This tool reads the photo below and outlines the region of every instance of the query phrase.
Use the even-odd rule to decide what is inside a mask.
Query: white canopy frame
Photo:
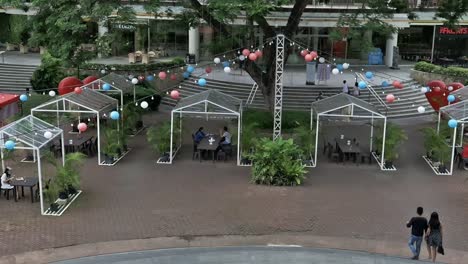
[[[441,132],[440,131],[440,125],[442,117],[442,113],[457,121],[457,127],[453,128],[452,143],[451,147],[452,149],[451,154],[450,169],[447,175],[452,175],[453,171],[455,155],[455,147],[462,147],[463,145],[464,128],[466,123],[468,123],[468,100],[464,100],[456,103],[441,107],[438,114],[437,133]],[[457,133],[458,125],[462,126],[461,127],[461,131],[459,140],[459,144],[457,146]]]
[[[45,216],[44,205],[44,200],[42,190],[43,190],[42,183],[42,174],[41,151],[42,148],[60,136],[61,140],[62,160],[62,166],[65,162],[65,154],[63,130],[48,123],[38,118],[31,115],[28,115],[4,127],[0,128],[0,155],[2,163],[2,169],[5,170],[4,149],[6,149],[5,144],[7,140],[12,139],[22,144],[22,146],[15,146],[16,149],[32,150],[35,156],[37,155],[37,160],[39,192],[40,200],[41,214]],[[52,133],[51,138],[45,138],[44,133],[48,131]]]
[[[31,109],[31,114],[33,117],[35,113],[56,113],[57,122],[57,126],[60,126],[59,119],[60,121],[60,113],[79,113],[92,114],[96,116],[97,137],[98,161],[98,165],[105,165],[101,160],[101,147],[100,118],[101,116],[106,117],[108,112],[112,109],[119,109],[119,104],[118,100],[90,89],[84,89],[81,94],[76,94],[72,93],[57,97],[54,99]],[[82,94],[88,94],[87,98],[94,101],[78,100]],[[117,122],[117,130],[120,130],[119,122]],[[105,98],[106,102],[103,103],[99,100]],[[76,105],[77,110],[71,109]],[[54,107],[55,105],[55,109],[49,109]]]
[[[381,159],[380,166],[381,170],[385,171],[385,162],[384,158],[385,148],[386,133],[387,117],[377,111],[377,109],[370,104],[360,99],[347,94],[342,93],[321,100],[313,103],[311,107],[311,119],[310,127],[313,128],[314,114],[315,112],[316,122],[316,131],[314,161],[312,167],[317,167],[319,133],[320,123],[320,117],[332,117],[355,118],[371,118],[370,153],[373,147],[374,127],[374,119],[383,119],[384,123],[383,128],[383,138]],[[349,112],[341,114],[333,113],[338,110],[345,110],[349,108]],[[370,114],[364,115],[356,112],[356,110],[362,110]]]
[[[171,112],[171,131],[169,164],[172,164],[175,154],[173,149],[174,115],[179,114],[180,119],[179,132],[182,133],[182,118],[183,114],[204,114],[208,120],[209,115],[222,116],[231,116],[236,117],[238,121],[237,130],[237,165],[240,166],[240,143],[242,119],[242,100],[236,98],[218,91],[219,90],[208,90],[180,100],[179,102]],[[226,106],[214,100],[218,97],[222,97]],[[220,111],[210,111],[209,109],[210,105],[215,107]],[[181,140],[179,140],[179,145],[176,151],[181,147]]]

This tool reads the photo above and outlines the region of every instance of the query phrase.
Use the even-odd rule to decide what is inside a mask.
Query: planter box
[[[13,50],[17,49],[17,45],[16,44],[6,43],[6,50],[9,51],[15,51]]]
[[[306,167],[315,167],[315,162],[313,158],[312,154],[309,153],[309,160],[302,160],[303,165]]]
[[[422,85],[427,85],[428,82],[435,80],[440,80],[447,84],[451,83],[456,82],[466,83],[468,81],[467,79],[462,77],[450,76],[433,73],[424,72],[411,69],[410,76],[411,78],[415,80]]]
[[[40,55],[42,55],[46,53],[47,52],[47,48],[42,46],[41,47],[40,45],[39,50]]]
[[[432,169],[436,175],[450,175],[453,174],[446,171],[444,172],[439,171],[439,163],[441,162],[433,162],[430,158],[426,156],[422,156],[423,158],[426,162]]]
[[[83,191],[79,190],[74,194],[69,196],[66,203],[60,204],[60,199],[57,200],[56,203],[59,203],[58,208],[56,211],[52,211],[51,208],[49,208],[45,211],[43,215],[52,216],[61,216],[74,201],[82,192]]]
[[[372,155],[373,157],[376,161],[380,168],[382,167],[381,163],[381,159],[380,155],[376,154],[376,152],[372,152]],[[391,167],[387,167],[384,165],[382,170],[385,171],[395,171],[397,170],[395,166],[393,164]]]
[[[20,45],[20,53],[25,54],[29,52],[29,49],[27,45]]]
[[[110,163],[107,161],[105,159],[103,162],[102,160],[100,165],[107,166],[113,166],[118,163],[121,159],[131,151],[130,147],[127,151],[123,152],[122,153],[120,157],[116,158],[111,162]]]

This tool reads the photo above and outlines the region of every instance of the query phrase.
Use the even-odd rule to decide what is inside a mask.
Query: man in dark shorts
[[[410,249],[413,254],[413,260],[418,260],[419,258],[420,251],[423,238],[425,232],[427,231],[428,227],[428,223],[426,218],[422,216],[423,212],[423,208],[418,206],[417,211],[418,216],[414,217],[411,218],[409,222],[408,221],[406,225],[408,228],[412,227],[410,239],[408,243],[408,245]]]

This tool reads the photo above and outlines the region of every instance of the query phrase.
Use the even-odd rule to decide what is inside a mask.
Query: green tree
[[[187,27],[199,25],[201,19],[213,27],[213,29],[223,36],[230,36],[232,29],[227,25],[240,14],[246,15],[247,25],[252,25],[256,23],[264,35],[265,39],[272,39],[280,32],[290,39],[293,39],[299,28],[299,24],[304,11],[311,0],[232,0],[228,1],[222,0],[206,0],[204,5],[198,0],[183,0],[187,10],[179,17]],[[407,1],[401,0],[390,1],[384,0],[368,0],[362,2],[362,8],[348,12],[343,12],[337,24],[337,29],[332,35],[336,38],[349,38],[360,35],[367,30],[371,30],[386,34],[392,33],[396,29],[383,20],[390,18],[396,13],[406,13],[411,18],[415,17],[412,8]],[[263,65],[247,60],[245,61],[246,70],[259,86],[265,99],[266,104],[273,110],[274,95],[276,46],[274,40],[272,45],[266,45],[263,50]],[[443,0],[437,16],[447,19],[447,23],[457,24],[455,22],[466,13],[468,9],[466,0]],[[270,25],[266,17],[273,11],[280,11],[281,5],[286,4],[292,4],[292,6],[286,26],[279,31],[275,26]],[[285,50],[285,62],[294,48],[290,47]],[[251,42],[244,46],[249,46],[254,44],[251,37]],[[250,38],[253,34],[247,34]],[[370,47],[370,43],[364,46]]]

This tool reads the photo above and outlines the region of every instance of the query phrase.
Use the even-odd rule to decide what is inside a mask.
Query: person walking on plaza
[[[413,255],[412,259],[414,260],[418,260],[419,258],[420,251],[423,238],[424,234],[427,230],[428,226],[428,223],[426,218],[422,216],[423,212],[423,208],[418,206],[417,211],[417,215],[419,216],[413,217],[407,223],[406,225],[409,229],[411,226],[411,235],[409,240],[408,245]]]
[[[343,91],[342,89],[343,93],[349,94],[349,90],[346,80],[343,80]]]
[[[358,82],[355,82],[355,84],[353,88],[353,95],[357,97],[360,95],[360,91],[358,86]]]
[[[426,232],[426,237],[427,247],[429,255],[429,259],[432,259],[433,262],[435,262],[437,253],[440,252],[438,253],[444,254],[444,250],[442,246],[442,226],[439,220],[439,217],[437,212],[433,212],[431,215],[429,222],[429,229],[427,233]]]

